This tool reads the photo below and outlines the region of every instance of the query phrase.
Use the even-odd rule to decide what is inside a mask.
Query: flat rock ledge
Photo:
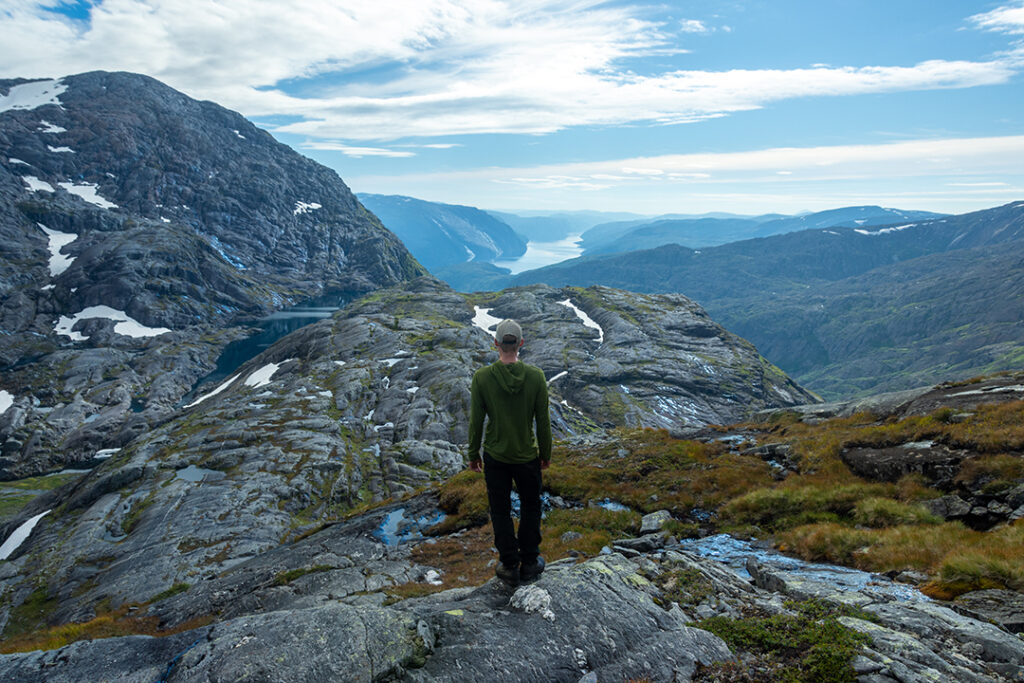
[[[736,654],[714,634],[695,627],[697,620],[713,616],[739,617],[750,609],[769,614],[789,614],[786,600],[814,598],[857,606],[875,616],[875,621],[842,616],[843,624],[868,636],[871,641],[852,661],[860,683],[935,681],[1024,681],[1024,639],[927,599],[898,601],[869,587],[855,592],[838,592],[833,585],[749,564],[753,582],[714,561],[669,548],[630,558],[614,552],[576,564],[565,560],[552,563],[537,582],[511,589],[495,579],[479,587],[455,589],[386,605],[384,593],[355,593],[336,599],[303,600],[286,609],[239,614],[209,626],[164,638],[126,637],[75,643],[58,650],[0,656],[0,669],[5,679],[32,682],[112,681],[181,682],[225,680],[268,681],[562,681],[574,683],[629,680],[691,681],[702,665],[738,660]],[[678,602],[667,602],[659,587],[669,575],[685,575],[713,588]]]

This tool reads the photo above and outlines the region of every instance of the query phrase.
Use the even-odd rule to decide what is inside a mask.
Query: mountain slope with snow
[[[246,324],[292,303],[329,293],[364,292],[425,273],[397,238],[358,202],[335,172],[296,153],[236,113],[209,102],[198,102],[148,77],[126,73],[92,72],[49,81],[0,80],[0,387],[15,398],[0,418],[0,478],[58,469],[67,463],[88,462],[99,449],[118,447],[170,413],[195,381],[210,370],[224,344],[246,333]]]

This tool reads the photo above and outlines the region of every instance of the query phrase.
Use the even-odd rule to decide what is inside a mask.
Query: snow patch
[[[35,191],[54,192],[55,190],[52,185],[33,176],[23,176],[22,179],[29,187],[29,191]]]
[[[105,209],[117,208],[117,205],[105,199],[98,194],[98,185],[91,183],[81,183],[77,184],[70,182],[57,184],[68,192],[81,198],[90,203]]]
[[[389,368],[392,368],[396,364],[405,359],[396,357],[392,358],[382,359],[378,361],[385,365]]]
[[[993,393],[1016,392],[1024,392],[1024,385],[1013,385],[1009,386],[997,387],[992,388],[971,390],[955,393],[950,396],[982,395]]]
[[[583,323],[587,327],[597,330],[599,335],[598,338],[598,343],[603,343],[604,337],[604,333],[603,328],[593,320],[584,312],[572,303],[570,299],[567,298],[566,300],[557,302],[561,305],[565,306],[573,310],[576,315]]]
[[[340,360],[335,360],[334,363],[340,367],[344,367],[346,365],[346,361]]]
[[[43,291],[49,291],[55,289],[56,285],[52,284],[50,284],[40,288],[42,292]]]
[[[491,329],[503,320],[490,315],[491,308],[482,308],[478,306],[474,306],[474,315],[472,324],[487,333],[490,337],[494,338],[494,333]]]
[[[43,133],[53,134],[66,132],[67,129],[44,120],[40,120],[40,127],[36,129]]]
[[[17,158],[9,158],[7,163],[14,164],[19,164],[29,166],[31,165],[29,163]]]
[[[550,379],[546,381],[548,382],[546,383],[550,384],[568,374],[568,371],[563,371],[558,373]]]
[[[239,130],[235,129],[233,129],[233,131],[238,138],[242,139],[246,139],[244,135],[241,134]]]
[[[13,404],[14,396],[5,390],[0,390],[0,415],[6,412]]]
[[[48,247],[50,252],[49,268],[51,277],[55,277],[63,273],[71,264],[75,259],[75,257],[65,255],[60,253],[62,248],[77,239],[78,234],[60,232],[48,228],[40,223],[36,223],[40,227],[49,238],[49,243]]]
[[[283,364],[295,359],[288,359],[277,363],[269,363],[251,374],[244,382],[245,385],[257,388],[264,386],[270,383],[272,377]]]
[[[228,388],[240,375],[236,375],[231,377],[212,391],[198,398],[194,401],[184,406],[185,409],[190,408],[210,398],[219,394]]]
[[[416,386],[412,387],[408,388],[407,387],[406,392],[412,395],[413,395],[420,390],[420,387]]]
[[[7,95],[0,95],[0,113],[11,110],[30,110],[44,105],[53,104],[62,106],[58,96],[67,90],[67,86],[62,84],[60,80],[44,80],[27,83],[11,87]]]
[[[56,153],[75,153],[74,150],[69,147],[65,146],[55,147],[47,144],[48,151]]]
[[[914,226],[918,224],[915,223],[880,229],[876,231],[869,231],[861,229],[855,229],[854,232],[864,235],[875,236],[893,232],[901,231]]]
[[[111,457],[122,449],[118,448],[111,448],[109,449],[101,449],[97,451],[93,457],[96,459],[106,459]]]
[[[55,334],[69,336],[73,341],[84,341],[90,338],[71,329],[81,320],[88,319],[103,318],[118,321],[114,328],[115,333],[136,338],[156,336],[171,332],[168,328],[154,328],[143,325],[129,316],[123,311],[117,310],[105,305],[89,306],[71,317],[65,316],[60,316],[54,328]]]
[[[319,203],[311,202],[309,203],[301,201],[296,201],[293,213],[295,215],[303,214],[323,208]]]
[[[27,539],[38,522],[52,510],[48,510],[33,517],[22,524],[7,538],[0,548],[0,560],[5,560]]]
[[[835,235],[842,235],[839,233],[834,231],[828,230],[824,230],[825,233]]]

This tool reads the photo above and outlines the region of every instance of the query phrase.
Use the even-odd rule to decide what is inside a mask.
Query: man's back
[[[546,379],[540,369],[520,362],[506,363],[500,361],[476,371],[472,383],[469,433],[471,453],[479,452],[484,416],[488,418],[483,444],[484,451],[498,460],[511,463],[528,462],[538,457],[545,461],[550,459],[551,438]],[[533,435],[535,422],[537,434],[536,444]]]

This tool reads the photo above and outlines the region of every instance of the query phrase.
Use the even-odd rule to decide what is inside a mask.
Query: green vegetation
[[[851,609],[815,600],[792,602],[785,605],[796,613],[791,615],[746,615],[740,619],[713,617],[697,622],[698,627],[715,633],[733,648],[758,655],[767,659],[765,677],[725,677],[736,670],[725,664],[711,668],[716,676],[703,678],[699,680],[754,680],[794,682],[837,683],[856,680],[856,674],[849,664],[862,645],[871,642],[868,637],[842,625],[837,619],[841,616],[865,617],[864,613],[852,613]],[[705,670],[704,677],[711,673]]]
[[[61,474],[57,473],[4,482],[0,482],[0,522],[6,521],[12,518],[32,499],[44,492],[52,490],[77,479],[83,475],[79,473],[71,473]]]
[[[174,584],[169,588],[159,593],[149,600],[149,605],[171,597],[178,594],[186,591],[190,588],[190,584],[186,582],[180,582]]]
[[[329,565],[316,565],[308,568],[299,568],[283,571],[275,575],[273,585],[278,586],[286,585],[307,574],[330,571],[336,568]]]
[[[714,588],[711,582],[696,568],[672,570],[652,579],[661,591],[661,595],[654,600],[667,610],[674,603],[684,606],[696,605],[713,594]]]

